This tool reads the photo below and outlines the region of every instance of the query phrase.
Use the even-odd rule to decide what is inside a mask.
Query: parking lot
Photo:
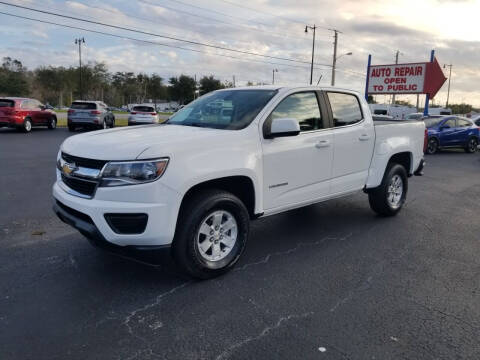
[[[170,263],[154,266],[104,253],[92,247],[81,234],[59,221],[52,211],[51,187],[55,178],[55,161],[59,145],[70,133],[65,129],[34,129],[29,135],[0,128],[0,326],[0,358],[5,359],[267,359],[478,359],[480,355],[480,239],[479,203],[480,195],[480,154],[467,154],[462,150],[444,151],[428,157],[425,176],[410,178],[408,202],[398,217],[379,218],[370,209],[364,193],[262,219],[252,223],[252,235],[245,254],[234,271],[211,281],[194,281],[179,275]]]

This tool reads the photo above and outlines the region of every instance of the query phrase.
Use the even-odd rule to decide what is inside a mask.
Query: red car
[[[50,129],[55,129],[57,124],[57,118],[56,113],[48,109],[41,103],[35,99],[11,97],[6,98],[0,98],[0,127],[7,127],[16,128],[25,132],[30,132],[33,126],[46,126]]]

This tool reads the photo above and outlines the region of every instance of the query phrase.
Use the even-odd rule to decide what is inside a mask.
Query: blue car
[[[439,149],[446,148],[462,148],[468,153],[476,153],[480,138],[479,131],[479,127],[469,119],[457,116],[444,116],[442,117],[429,117],[424,119],[425,124],[428,132],[427,154],[435,154]]]

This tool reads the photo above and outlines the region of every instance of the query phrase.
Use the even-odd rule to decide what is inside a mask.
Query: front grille
[[[97,182],[89,181],[78,178],[68,177],[63,174],[62,175],[62,180],[68,187],[77,192],[84,195],[91,197],[93,197],[95,190],[97,186]]]
[[[62,159],[69,163],[74,163],[76,166],[94,169],[102,169],[103,167],[108,161],[104,160],[100,160],[85,158],[73,156],[62,152]]]
[[[115,233],[120,234],[140,234],[144,232],[148,221],[148,215],[141,213],[110,213],[104,215],[107,222]]]

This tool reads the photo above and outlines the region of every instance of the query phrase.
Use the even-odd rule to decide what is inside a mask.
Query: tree
[[[169,89],[170,98],[175,101],[177,101],[181,104],[185,104],[193,100],[194,96],[194,93],[196,89],[196,81],[191,77],[183,74],[179,77],[173,77],[169,79],[170,86]]]
[[[210,77],[205,76],[200,79],[200,95],[204,95],[205,94],[216,90],[225,88],[225,85],[221,83],[221,81],[217,79],[215,79],[213,75],[208,76]]]
[[[453,114],[466,114],[471,112],[473,107],[469,104],[461,103],[463,104],[449,104],[449,108],[451,109]]]
[[[27,70],[22,64],[19,60],[8,57],[4,57],[0,71],[0,94],[10,96],[28,96],[30,92],[30,89],[27,77]]]
[[[371,104],[375,104],[377,103],[372,95],[368,95],[367,102],[367,103]]]
[[[160,76],[156,74],[152,74],[148,79],[147,86],[147,93],[153,100],[155,104],[158,99],[165,99],[166,97],[166,88],[163,84],[163,80]]]

